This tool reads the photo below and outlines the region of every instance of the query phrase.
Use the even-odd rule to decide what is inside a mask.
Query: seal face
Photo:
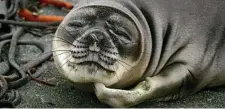
[[[60,63],[63,65],[57,65],[59,70],[68,78],[73,82],[84,83],[99,82],[103,83],[107,85],[111,85],[119,81],[123,74],[128,72],[132,69],[133,64],[138,58],[140,54],[139,49],[139,32],[134,21],[125,14],[118,10],[110,7],[98,6],[87,6],[89,7],[84,7],[74,10],[72,16],[68,15],[59,27],[56,33],[56,36],[53,43],[54,56],[56,63]]]

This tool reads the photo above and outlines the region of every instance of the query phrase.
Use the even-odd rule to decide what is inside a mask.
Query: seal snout
[[[96,29],[96,28],[94,29],[90,29],[82,35],[83,36],[79,38],[73,42],[73,45],[75,46],[71,46],[71,52],[76,64],[83,65],[93,65],[94,64],[101,67],[106,70],[113,71],[117,70],[112,66],[114,66],[118,58],[118,51],[117,49],[110,38],[109,39],[109,35],[104,31],[100,29]]]
[[[89,50],[93,52],[99,52],[100,50],[100,46],[105,43],[109,43],[110,42],[106,42],[106,36],[103,32],[99,31],[94,31],[90,33],[86,36],[84,36],[87,43],[89,47]]]

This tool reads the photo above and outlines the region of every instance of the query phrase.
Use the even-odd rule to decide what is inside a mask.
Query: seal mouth
[[[90,61],[85,61],[77,64],[78,65],[87,65],[91,67],[94,65],[95,66],[101,69],[108,71],[110,73],[112,73],[116,72],[112,70],[104,67],[100,64],[98,62]]]
[[[110,72],[115,72],[116,68],[115,69],[115,64],[117,60],[115,55],[112,55],[112,54],[108,56],[104,53],[99,52],[95,53],[94,51],[94,53],[87,50],[88,51],[84,52],[83,56],[79,57],[76,56],[80,55],[75,52],[73,52],[73,56],[74,62],[71,62],[76,64],[79,65],[88,65],[89,67],[93,67],[92,65],[98,66],[97,67]]]

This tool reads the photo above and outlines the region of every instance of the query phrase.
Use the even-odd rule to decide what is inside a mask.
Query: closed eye
[[[106,24],[106,27],[113,36],[117,36],[115,37],[120,40],[122,42],[126,44],[126,43],[130,43],[132,40],[130,36],[132,36],[122,27],[117,27],[117,28],[114,26],[108,21],[104,24]]]
[[[128,40],[131,41],[133,40],[131,39],[129,33],[123,28],[118,28],[114,30],[116,34],[122,36]]]
[[[112,29],[114,27],[108,22],[110,21],[106,21],[105,25],[106,23],[106,28],[108,28]]]
[[[69,25],[67,26],[72,27],[79,28],[85,26],[86,25],[86,21],[80,20],[73,20],[67,24]]]
[[[127,39],[128,38],[124,35],[120,35],[112,30],[110,29],[109,28],[109,32],[118,39],[120,39],[118,40],[125,44],[131,43],[131,40]]]

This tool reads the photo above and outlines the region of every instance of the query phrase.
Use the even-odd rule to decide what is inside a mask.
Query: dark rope
[[[9,24],[14,25],[27,27],[34,28],[40,28],[40,29],[53,27],[57,27],[61,22],[44,22],[46,23],[40,22],[36,22],[22,21],[7,20],[0,20],[0,23],[5,24]]]
[[[15,62],[15,54],[16,48],[18,41],[19,37],[23,34],[24,30],[22,27],[18,27],[16,31],[13,35],[11,42],[8,56],[10,65],[12,65],[12,67],[14,67],[18,72],[19,77],[21,78],[16,81],[12,81],[14,82],[9,83],[9,86],[13,87],[14,86],[18,86],[18,87],[25,84],[26,80],[27,81],[25,72],[21,69],[19,65]]]

